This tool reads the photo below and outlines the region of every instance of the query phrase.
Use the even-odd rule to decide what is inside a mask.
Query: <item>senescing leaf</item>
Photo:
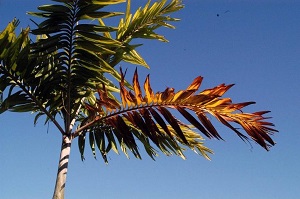
[[[250,138],[267,150],[276,143],[269,136],[278,131],[272,128],[273,124],[264,120],[269,119],[262,116],[268,111],[263,111],[252,113],[244,113],[241,109],[255,102],[233,103],[231,98],[221,98],[234,84],[229,85],[221,84],[210,89],[206,89],[198,93],[197,92],[202,82],[203,78],[199,76],[188,86],[186,90],[181,90],[177,92],[172,88],[168,88],[161,92],[154,93],[151,88],[149,74],[144,82],[144,91],[142,91],[138,78],[138,74],[137,69],[134,73],[133,80],[133,92],[127,89],[124,84],[126,72],[121,71],[120,93],[122,106],[114,106],[110,105],[114,99],[109,99],[104,90],[99,91],[100,93],[98,101],[105,107],[110,107],[104,116],[102,111],[97,114],[102,116],[97,118],[91,123],[91,127],[99,122],[109,125],[119,133],[119,139],[123,138],[122,146],[129,146],[136,156],[138,153],[134,139],[138,139],[145,144],[145,138],[150,139],[161,151],[167,155],[173,152],[183,157],[179,143],[194,150],[196,147],[204,157],[209,158],[207,153],[213,153],[209,149],[203,146],[202,137],[197,137],[199,134],[191,129],[185,124],[176,118],[170,111],[171,109],[176,110],[192,125],[196,128],[204,135],[209,138],[223,139],[207,115],[213,116],[235,133],[244,141],[250,142]],[[238,124],[246,133],[246,135],[241,132],[234,124]],[[140,135],[132,132],[140,131]]]

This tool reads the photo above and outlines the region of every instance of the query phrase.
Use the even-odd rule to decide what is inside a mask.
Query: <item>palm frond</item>
[[[117,39],[122,42],[127,43],[134,38],[156,39],[164,42],[168,42],[164,37],[154,32],[158,27],[176,28],[167,22],[174,21],[178,21],[179,19],[171,17],[167,14],[178,11],[183,8],[182,0],[172,0],[169,4],[167,0],[162,1],[153,3],[154,4],[150,5],[150,1],[143,7],[138,8],[138,10],[133,14],[128,14],[129,12],[127,10],[127,14],[124,19],[121,19],[118,30],[117,35]],[[129,10],[130,3],[127,9]]]
[[[233,85],[228,85],[222,84],[213,88],[204,90],[196,94],[202,82],[203,77],[198,77],[184,90],[175,92],[173,88],[167,88],[166,91],[154,93],[150,85],[150,79],[148,75],[144,84],[144,91],[141,90],[136,70],[133,79],[133,92],[126,89],[124,85],[124,75],[121,70],[122,80],[120,84],[122,107],[113,99],[108,98],[105,90],[99,90],[99,98],[94,105],[88,104],[85,105],[88,110],[88,120],[82,123],[73,136],[77,135],[84,130],[90,131],[97,134],[94,129],[109,129],[110,134],[117,136],[122,147],[126,146],[139,158],[140,156],[137,149],[136,139],[141,141],[150,157],[154,158],[156,155],[151,144],[153,144],[164,153],[168,155],[172,153],[183,157],[182,148],[179,144],[186,146],[192,149],[198,149],[203,156],[208,157],[207,154],[213,152],[204,146],[202,142],[203,138],[189,126],[178,120],[170,111],[170,109],[177,110],[191,125],[199,130],[204,135],[209,138],[223,139],[210,120],[208,115],[214,116],[217,120],[237,134],[243,140],[247,142],[250,138],[267,150],[276,143],[269,136],[278,131],[272,128],[273,124],[266,121],[267,117],[263,116],[268,112],[266,111],[251,113],[244,113],[241,109],[255,102],[232,103],[231,98],[222,98],[225,92],[229,90]],[[236,123],[244,129],[246,135],[241,132],[238,128],[232,125]],[[102,130],[100,134],[104,134],[108,130]]]
[[[33,75],[27,71],[26,63],[28,65],[28,60],[27,56],[29,51],[28,50],[29,39],[28,36],[29,30],[28,28],[21,31],[20,35],[18,37],[14,32],[19,22],[18,20],[14,19],[0,34],[0,92],[2,100],[0,108],[0,114],[7,110],[19,112],[33,111],[37,109],[37,107],[33,99],[29,95],[31,85],[28,82],[30,78],[33,78]],[[6,97],[3,97],[4,90],[8,90]]]
[[[127,3],[127,8],[125,17],[120,20],[117,33],[116,40],[120,41],[123,44],[122,47],[117,49],[115,55],[110,57],[110,65],[115,66],[121,61],[144,66],[149,68],[149,66],[135,48],[141,45],[131,44],[132,40],[137,38],[150,39],[158,40],[164,42],[168,42],[168,40],[163,36],[157,33],[156,30],[161,27],[172,28],[176,28],[169,23],[172,22],[179,21],[179,19],[170,16],[169,14],[178,11],[184,7],[181,0],[173,0],[169,2],[165,0],[153,3],[149,0],[144,7],[140,7],[132,14],[130,14],[130,8],[131,4],[129,0]]]
[[[40,111],[47,115],[47,118],[54,122],[58,129],[63,132],[61,127],[49,113],[46,109],[45,105],[48,101],[41,96],[35,95],[34,92],[39,88],[42,79],[41,74],[43,71],[36,67],[36,58],[30,56],[30,51],[29,28],[23,29],[18,37],[14,32],[19,22],[19,21],[15,19],[10,23],[9,23],[6,29],[0,33],[0,94],[1,98],[0,109],[0,114],[8,110],[16,112],[33,112]],[[5,89],[7,91],[4,96]]]
[[[39,71],[38,76],[42,77],[42,84],[33,93],[38,96],[44,96],[49,99],[55,99],[46,96],[54,95],[56,99],[47,101],[46,106],[49,107],[49,112],[54,116],[60,112],[71,115],[71,119],[74,119],[76,114],[78,105],[81,103],[81,99],[90,97],[92,92],[96,89],[95,82],[102,82],[109,91],[118,91],[117,87],[104,74],[108,73],[120,81],[121,75],[103,59],[103,55],[112,55],[116,53],[111,49],[122,46],[120,42],[111,38],[105,37],[103,33],[116,31],[116,27],[97,25],[90,22],[99,19],[116,16],[122,14],[118,12],[109,12],[102,10],[107,6],[124,2],[124,0],[109,0],[105,1],[95,0],[84,1],[80,0],[63,1],[63,0],[53,5],[46,5],[38,7],[41,12],[30,12],[31,15],[45,18],[45,20],[38,24],[38,28],[31,31],[33,34],[38,36],[38,40],[31,44],[31,56],[38,60],[36,67]],[[70,124],[70,121],[65,122]]]

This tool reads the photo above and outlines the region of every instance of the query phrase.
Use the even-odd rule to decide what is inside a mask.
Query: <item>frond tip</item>
[[[90,126],[97,126],[97,124],[104,124],[109,126],[119,135],[116,137],[122,137],[122,142],[130,149],[135,149],[135,154],[137,154],[137,147],[135,143],[135,138],[142,139],[143,144],[149,145],[149,139],[162,151],[168,155],[169,151],[173,151],[177,155],[184,157],[182,153],[182,149],[178,144],[184,145],[192,149],[197,148],[203,156],[208,158],[207,153],[212,153],[212,151],[201,144],[202,137],[188,126],[180,121],[171,113],[170,109],[177,110],[191,125],[199,130],[204,135],[209,138],[223,139],[210,120],[208,115],[214,116],[217,120],[237,134],[243,141],[249,142],[250,138],[267,150],[276,143],[269,136],[278,131],[272,128],[275,125],[266,121],[268,118],[263,116],[269,111],[264,111],[252,113],[244,113],[241,109],[255,102],[232,103],[231,98],[222,98],[223,94],[229,90],[233,85],[228,85],[222,84],[213,88],[204,90],[197,94],[203,78],[199,76],[184,90],[175,92],[173,88],[167,88],[166,91],[154,93],[150,85],[150,79],[148,75],[144,84],[144,92],[140,86],[136,70],[133,79],[133,91],[128,90],[125,86],[125,76],[121,69],[121,76],[120,89],[122,107],[116,103],[112,103],[112,99],[108,100],[104,90],[99,91],[99,98],[94,106],[88,105],[91,115],[95,118]],[[242,127],[246,134],[243,134],[238,128],[233,126],[234,123]]]

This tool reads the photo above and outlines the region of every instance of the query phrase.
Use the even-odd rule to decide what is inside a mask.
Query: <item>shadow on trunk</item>
[[[54,192],[53,199],[63,199],[64,197],[64,193],[66,180],[67,174],[68,164],[70,155],[71,143],[71,139],[68,137],[64,137],[62,141],[61,153],[60,154],[59,167],[58,167],[56,183]]]

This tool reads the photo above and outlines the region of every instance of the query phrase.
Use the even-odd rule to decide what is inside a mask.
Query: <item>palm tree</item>
[[[125,72],[114,68],[122,61],[147,67],[149,66],[136,50],[139,45],[132,44],[133,39],[154,39],[166,42],[164,37],[155,32],[160,27],[175,28],[168,23],[179,20],[168,15],[183,8],[182,0],[164,0],[152,3],[148,1],[144,7],[138,8],[132,15],[130,11],[131,2],[128,0],[125,13],[106,11],[115,4],[126,2],[125,0],[53,0],[57,4],[40,6],[38,12],[29,12],[34,16],[42,17],[44,21],[36,23],[37,29],[26,28],[17,36],[14,29],[18,26],[19,21],[15,19],[0,33],[0,113],[7,111],[36,113],[34,122],[43,117],[46,123],[51,122],[56,126],[62,139],[61,150],[56,183],[53,198],[64,198],[64,194],[71,144],[77,138],[82,160],[84,159],[84,151],[87,136],[94,157],[97,149],[106,163],[108,152],[112,151],[119,153],[118,147],[128,156],[128,150],[137,158],[141,158],[136,141],[140,141],[148,155],[154,159],[157,155],[157,149],[167,155],[175,154],[184,158],[183,150],[184,146],[189,148],[209,159],[208,154],[213,152],[203,145],[203,138],[197,131],[209,138],[223,139],[206,115],[212,115],[220,122],[228,127],[244,141],[248,142],[250,138],[267,150],[275,144],[269,135],[277,131],[264,115],[267,111],[251,113],[245,113],[241,110],[254,102],[232,103],[231,98],[222,98],[223,94],[233,86],[223,84],[197,93],[202,81],[203,77],[196,77],[187,89],[176,92],[173,88],[168,88],[162,92],[153,93],[148,75],[141,90],[137,69],[134,74],[132,84],[125,80]],[[105,25],[106,18],[121,16],[119,23],[117,27]],[[186,120],[189,124],[183,123],[173,115],[170,109],[178,111]],[[245,131],[246,135],[233,125],[237,123]],[[115,95],[120,92],[120,99]],[[119,85],[113,84],[116,79]],[[28,36],[35,35],[37,39]]]

